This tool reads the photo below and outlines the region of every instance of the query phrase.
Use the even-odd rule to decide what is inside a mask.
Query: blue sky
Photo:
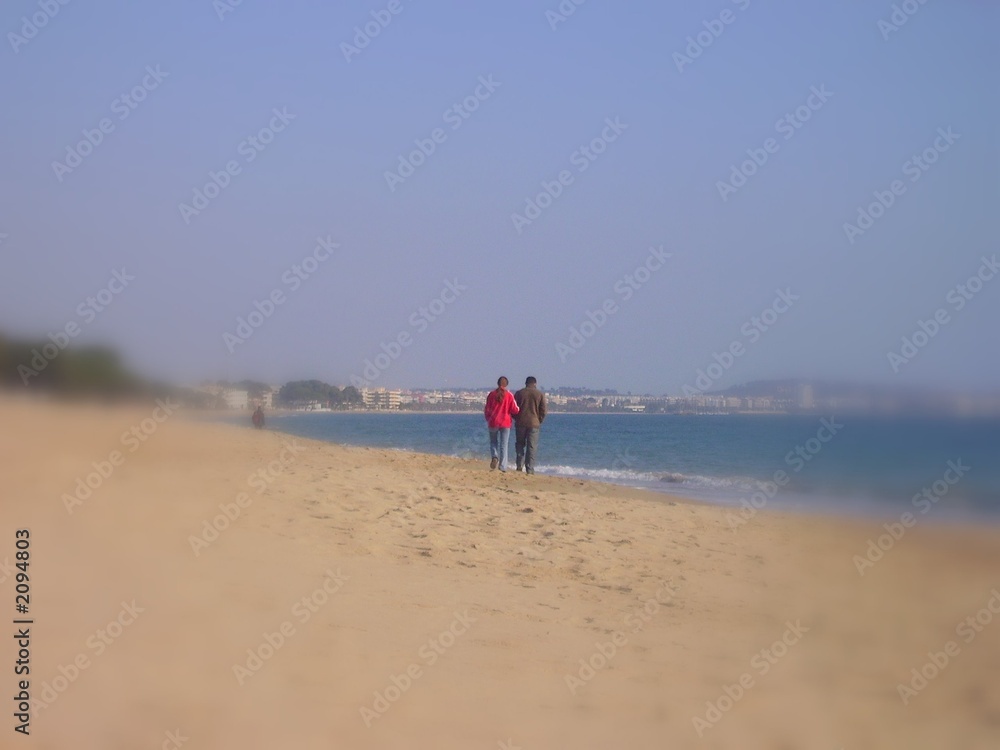
[[[140,372],[181,381],[250,377],[272,381],[313,377],[345,385],[403,335],[398,357],[382,357],[374,386],[490,385],[501,372],[516,382],[533,373],[543,386],[574,385],[675,394],[735,343],[744,348],[712,387],[771,377],[824,377],[890,383],[992,388],[997,382],[1000,280],[987,279],[960,309],[946,297],[997,252],[998,145],[996,6],[982,0],[928,1],[893,32],[878,28],[893,12],[893,3],[698,2],[679,4],[588,0],[551,28],[558,1],[485,4],[415,1],[347,3],[244,1],[219,18],[219,2],[192,0],[153,6],[69,2],[28,40],[23,17],[45,13],[36,1],[12,0],[0,14],[0,89],[4,137],[0,143],[0,331],[41,336],[78,322],[77,343],[113,342]],[[136,278],[89,322],[76,309],[123,267]],[[895,371],[887,358],[941,308],[949,320]],[[197,216],[179,209],[231,161],[239,170]],[[573,179],[528,225],[511,219],[565,170]],[[284,299],[241,344],[226,338],[275,289]],[[72,172],[54,166],[107,117],[112,128]],[[861,235],[844,231],[896,179],[903,189]],[[402,182],[385,177],[439,127],[435,148]],[[799,297],[757,336],[745,333],[781,290]],[[392,18],[349,62],[342,50],[374,14]],[[316,249],[320,237],[340,246],[295,285],[288,273]],[[719,187],[748,157],[768,158],[732,192]],[[624,293],[632,274],[660,247],[671,256]],[[702,32],[713,39],[680,71],[676,58]],[[283,126],[260,150],[245,140],[273,124]],[[462,119],[452,108],[478,92],[475,110]],[[577,151],[603,135],[599,154],[591,161]],[[937,152],[924,171],[909,161],[927,149]],[[777,122],[799,108],[807,116],[792,129]],[[133,110],[119,98],[147,82]],[[615,312],[594,315],[610,299]]]

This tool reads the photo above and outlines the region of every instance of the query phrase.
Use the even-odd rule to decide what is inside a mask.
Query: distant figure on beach
[[[491,470],[496,469],[499,463],[500,472],[506,472],[508,461],[508,447],[512,418],[518,414],[519,409],[512,395],[507,389],[508,381],[506,377],[502,376],[497,381],[498,387],[488,394],[484,409],[484,414],[489,430],[491,450]]]
[[[263,429],[264,425],[264,414],[261,406],[258,406],[254,412],[252,416],[252,422],[255,428],[259,429]]]
[[[516,450],[516,471],[524,471],[528,474],[534,474],[535,459],[536,459],[540,427],[546,415],[546,404],[544,394],[537,387],[537,378],[530,376],[525,379],[525,386],[513,395],[519,410],[516,419],[515,446]]]

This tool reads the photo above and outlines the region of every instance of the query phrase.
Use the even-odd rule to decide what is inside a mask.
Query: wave
[[[671,490],[678,488],[730,493],[735,492],[751,493],[765,489],[766,482],[747,477],[716,477],[676,472],[644,472],[610,469],[592,469],[563,465],[543,466],[539,465],[537,469],[539,473],[601,481],[632,486],[667,488],[662,485],[672,485]]]

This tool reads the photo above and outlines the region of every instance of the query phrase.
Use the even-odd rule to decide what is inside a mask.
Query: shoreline
[[[868,500],[857,501],[854,497],[830,495],[819,496],[782,490],[761,507],[755,509],[754,517],[757,513],[784,513],[796,516],[853,520],[869,523],[878,523],[898,520],[901,514],[912,509],[904,503],[884,505]],[[632,483],[591,476],[553,473],[550,467],[539,465],[539,476],[592,483],[648,493],[654,498],[666,497],[718,508],[738,515],[743,507],[740,502],[753,493],[749,490],[732,491],[714,490],[684,494],[684,490],[675,491],[670,486],[673,482],[661,479],[662,488],[651,481],[637,480]],[[933,513],[918,518],[922,525],[933,526],[974,528],[984,525],[1000,529],[1000,513],[954,509],[935,508]],[[444,453],[435,453],[407,448],[386,446],[368,446],[358,443],[348,443],[312,437],[308,439],[339,446],[348,446],[400,452],[408,454],[476,461]],[[294,434],[268,425],[267,430],[294,436]],[[581,472],[591,471],[584,467],[566,467]],[[441,412],[456,414],[477,414],[480,412]],[[373,411],[344,413],[394,413]],[[748,481],[761,482],[766,481],[747,477]],[[233,424],[232,420],[222,420],[222,424]],[[663,477],[672,473],[664,471]]]
[[[903,506],[881,509],[869,504],[863,506],[837,507],[834,498],[829,498],[814,505],[804,505],[800,508],[792,508],[787,505],[792,499],[787,497],[782,501],[771,501],[755,510],[754,517],[758,514],[787,515],[791,517],[824,519],[868,524],[896,521],[905,510]],[[692,496],[650,486],[620,483],[593,477],[551,473],[541,465],[531,482],[543,478],[575,484],[579,483],[635,493],[651,502],[673,501],[697,505],[738,514],[743,506],[719,499]],[[326,445],[456,461],[463,466],[480,467],[484,472],[493,473],[487,467],[489,461],[485,458],[470,458],[395,447],[371,446],[305,437],[275,429],[273,433]],[[945,512],[939,510],[927,517],[919,519],[921,525],[959,530],[980,529],[984,524],[1000,533],[1000,516],[985,514],[978,515],[964,511]],[[509,469],[510,476],[528,476]],[[803,496],[785,492],[786,496],[799,497]]]

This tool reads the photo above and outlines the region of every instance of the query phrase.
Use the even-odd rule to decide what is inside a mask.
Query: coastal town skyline
[[[564,387],[542,388],[553,412],[607,412],[661,414],[879,414],[895,417],[924,415],[983,417],[1000,415],[1000,392],[976,395],[944,391],[878,389],[858,384],[813,383],[804,381],[764,381],[735,387],[722,391],[681,395],[620,393],[616,390]],[[380,387],[339,386],[313,380],[290,382],[281,386],[245,381],[241,383],[204,383],[195,387],[196,391],[211,395],[215,406],[239,410],[260,407],[315,412],[346,410],[443,412],[480,410],[491,388],[429,389],[395,389]],[[296,397],[285,390],[302,386],[339,391],[335,400],[318,396]],[[511,390],[521,387],[514,383]]]

